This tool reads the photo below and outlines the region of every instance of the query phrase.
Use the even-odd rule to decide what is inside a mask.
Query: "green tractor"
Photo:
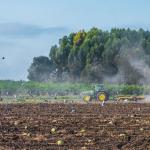
[[[96,100],[102,102],[109,100],[109,96],[108,91],[103,84],[98,84],[94,86],[94,90],[92,91],[85,92],[83,95],[83,99],[85,102],[89,102],[93,100]]]

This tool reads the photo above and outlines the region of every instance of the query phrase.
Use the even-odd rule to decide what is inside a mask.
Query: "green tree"
[[[49,57],[52,64],[50,67],[54,65],[57,69],[56,76],[59,81],[62,79],[63,74],[67,74],[71,78],[74,80],[96,82],[103,82],[103,79],[108,77],[117,76],[120,72],[123,74],[124,82],[127,83],[138,83],[143,76],[142,75],[139,70],[130,63],[129,64],[129,59],[133,61],[138,60],[142,61],[150,66],[150,32],[142,29],[137,30],[113,28],[111,31],[103,31],[95,27],[88,31],[80,30],[79,32],[73,33],[63,37],[59,40],[59,44],[52,46],[50,52]],[[41,61],[39,65],[40,66],[45,65]],[[35,70],[38,70],[33,64]],[[31,73],[30,78],[34,75]],[[132,78],[133,75],[136,78]],[[48,65],[47,68],[48,70]]]
[[[33,58],[33,62],[28,70],[28,79],[32,81],[36,81],[43,82],[48,81],[50,79],[50,75],[51,73],[55,68],[52,62],[49,58],[44,56],[39,56],[41,57],[35,57]]]

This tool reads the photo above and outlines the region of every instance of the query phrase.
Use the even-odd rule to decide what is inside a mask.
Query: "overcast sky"
[[[118,27],[120,28],[125,27],[129,27],[134,29],[143,28],[146,30],[150,30],[150,18],[149,20],[150,12],[150,0],[0,0],[0,57],[6,57],[5,60],[0,59],[0,79],[26,80],[27,75],[27,71],[32,61],[33,57],[39,56],[41,55],[48,56],[51,46],[58,43],[58,39],[65,35],[66,35],[73,31],[77,31],[81,29],[85,29],[87,30],[93,27],[101,28],[105,30],[109,30],[113,27]]]

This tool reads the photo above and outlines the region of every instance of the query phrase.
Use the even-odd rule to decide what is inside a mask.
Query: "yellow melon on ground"
[[[63,140],[59,140],[55,143],[58,145],[63,145],[64,143],[64,141]]]

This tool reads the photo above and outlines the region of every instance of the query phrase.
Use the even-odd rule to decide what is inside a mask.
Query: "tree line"
[[[71,33],[67,36],[62,37],[59,41],[59,45],[55,45],[50,48],[50,52],[48,57],[44,56],[35,57],[28,71],[28,79],[32,81],[44,82],[51,81],[67,81],[90,82],[101,82],[99,83],[107,82],[114,83],[137,84],[142,84],[149,83],[149,77],[150,73],[149,69],[150,65],[150,32],[142,29],[136,30],[126,29],[122,29],[114,28],[109,31],[103,31],[97,28],[93,28],[89,31],[81,30],[75,33]]]

